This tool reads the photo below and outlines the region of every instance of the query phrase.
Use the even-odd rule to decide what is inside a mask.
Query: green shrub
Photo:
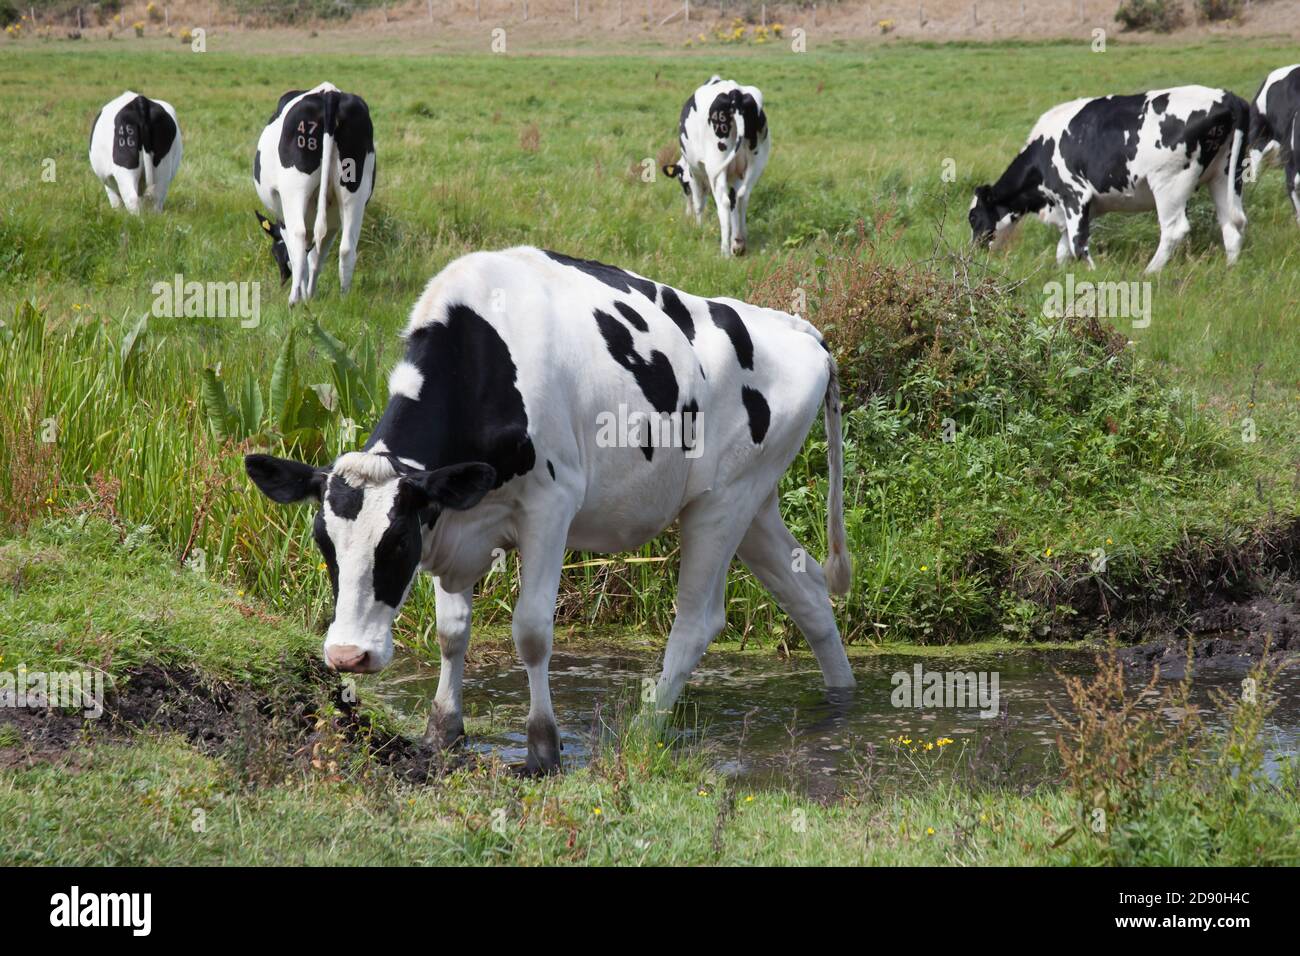
[[[1115,18],[1126,30],[1152,30],[1158,32],[1168,32],[1182,25],[1184,21],[1184,13],[1182,0],[1123,0],[1116,11]]]
[[[1243,0],[1195,0],[1197,11],[1203,19],[1210,21],[1218,21],[1238,18],[1243,9]]]

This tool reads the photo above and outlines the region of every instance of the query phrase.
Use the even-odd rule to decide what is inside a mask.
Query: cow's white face
[[[362,673],[377,672],[389,664],[393,655],[392,626],[421,565],[425,539],[443,508],[462,510],[472,507],[491,489],[496,473],[484,463],[467,463],[430,471],[408,469],[401,471],[386,457],[353,453],[342,457],[331,471],[264,455],[248,455],[245,460],[246,472],[263,493],[278,503],[292,503],[311,498],[321,502],[312,531],[328,571],[334,594],[335,613],[324,643],[325,662],[334,670]]]

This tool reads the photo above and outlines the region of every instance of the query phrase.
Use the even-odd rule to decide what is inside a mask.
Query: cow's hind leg
[[[331,205],[327,207],[327,230],[319,246],[313,244],[308,253],[307,288],[307,298],[314,298],[320,274],[336,236],[339,231],[340,218],[337,206]]]
[[[465,656],[470,638],[473,592],[472,588],[460,593],[447,592],[435,577],[436,625],[441,656],[438,686],[425,733],[425,742],[440,747],[451,747],[464,736],[462,691]]]
[[[122,200],[117,191],[115,180],[111,177],[101,180],[107,194],[112,209],[119,209],[122,205]]]
[[[1148,275],[1162,270],[1174,252],[1190,232],[1190,224],[1186,215],[1186,206],[1195,187],[1196,179],[1185,174],[1151,184],[1161,230],[1161,239],[1158,249],[1146,269]],[[1194,167],[1190,172],[1195,173]]]
[[[531,772],[552,772],[560,769],[560,752],[559,732],[550,697],[548,672],[552,649],[554,614],[571,514],[554,508],[550,514],[540,508],[538,522],[521,530],[518,546],[520,561],[520,588],[512,619],[512,636],[529,681],[530,707],[526,724],[527,738],[527,769]]]
[[[656,713],[663,718],[669,712],[710,643],[725,626],[725,584],[730,561],[752,517],[751,513],[737,513],[735,504],[713,500],[700,500],[687,507],[680,516],[681,559],[678,578],[677,613],[668,639],[662,672],[656,690]],[[744,488],[735,489],[730,502],[750,500]]]
[[[805,636],[817,659],[827,688],[850,688],[855,684],[834,616],[821,564],[811,558],[791,534],[781,518],[777,497],[774,491],[759,510],[739,546],[738,556],[772,594]]]
[[[352,282],[365,207],[365,201],[360,190],[356,194],[342,189],[343,196],[340,202],[341,232],[339,259],[340,293],[347,293]]]
[[[1224,171],[1214,176],[1210,182],[1209,187],[1216,209],[1217,218],[1220,226],[1228,264],[1232,265],[1237,261],[1243,244],[1246,216],[1242,206],[1241,197],[1233,187],[1234,172],[1230,167],[1230,160],[1224,160]]]

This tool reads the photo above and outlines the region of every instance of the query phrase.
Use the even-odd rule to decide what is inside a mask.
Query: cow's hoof
[[[459,715],[453,716],[442,716],[435,710],[431,715],[427,724],[423,740],[426,745],[446,750],[455,748],[464,742],[465,736],[463,720]]]
[[[530,718],[527,724],[527,755],[525,767],[529,774],[548,774],[560,772],[560,747],[558,727],[552,720]]]

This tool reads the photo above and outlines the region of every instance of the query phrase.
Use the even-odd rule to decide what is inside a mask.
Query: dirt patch
[[[1184,636],[1170,635],[1158,640],[1121,648],[1117,655],[1128,670],[1144,671],[1158,665],[1162,673],[1172,678],[1182,678],[1189,662],[1244,672],[1263,659],[1269,666],[1294,665],[1300,658],[1300,585],[1291,580],[1266,595],[1259,595],[1240,602],[1220,601],[1191,616]]]
[[[201,753],[229,760],[238,778],[251,787],[275,782],[296,771],[337,777],[359,769],[363,774],[378,771],[411,783],[426,783],[471,759],[466,753],[449,753],[380,728],[343,696],[344,687],[339,678],[314,661],[301,666],[303,672],[269,692],[256,695],[232,685],[207,681],[191,669],[150,665],[130,671],[117,689],[108,692],[102,717],[89,720],[83,712],[46,708],[0,708],[0,769],[19,769],[47,762],[77,767],[85,751],[83,745],[101,742],[128,743],[139,734],[180,735]]]

